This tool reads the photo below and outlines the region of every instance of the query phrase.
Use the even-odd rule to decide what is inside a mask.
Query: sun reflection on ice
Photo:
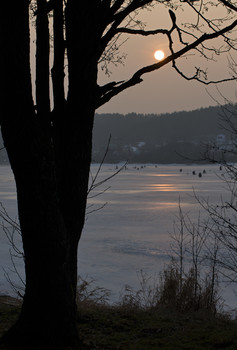
[[[177,189],[174,185],[170,184],[153,184],[149,186],[151,190],[155,191],[168,192],[177,191]]]

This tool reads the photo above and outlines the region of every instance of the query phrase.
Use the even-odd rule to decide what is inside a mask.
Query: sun
[[[155,59],[159,61],[161,61],[165,56],[164,51],[160,50],[156,50],[154,54]]]

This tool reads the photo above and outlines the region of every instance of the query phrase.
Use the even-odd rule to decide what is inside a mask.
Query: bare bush
[[[141,270],[138,274],[139,282],[139,288],[136,290],[127,284],[120,298],[119,306],[128,310],[139,309],[153,309],[158,311],[165,308],[165,309],[174,310],[183,313],[201,311],[199,310],[206,311],[214,315],[221,310],[222,304],[222,299],[219,293],[217,275],[213,281],[213,276],[206,273],[202,275],[197,275],[193,267],[189,267],[185,275],[180,276],[180,267],[174,259],[171,259],[171,261],[159,275],[152,277],[145,273]],[[182,285],[180,282],[182,279]]]
[[[111,293],[108,289],[101,287],[97,286],[94,279],[86,277],[84,280],[80,275],[78,279],[77,298],[76,302],[77,300],[78,309],[83,308],[81,307],[86,308],[92,305],[95,306],[105,305],[108,303]]]
[[[8,241],[10,247],[9,250],[10,257],[12,266],[7,269],[4,269],[4,275],[7,281],[16,295],[21,298],[23,297],[25,288],[25,281],[19,272],[16,262],[18,260],[24,260],[24,256],[23,249],[19,248],[19,244],[22,240],[21,235],[21,231],[19,223],[17,220],[10,217],[2,203],[0,201],[0,215],[1,221],[0,225]],[[18,282],[13,282],[10,276],[10,272],[17,276]]]
[[[138,279],[139,283],[139,289],[137,290],[128,285],[125,285],[124,289],[121,294],[119,303],[119,306],[128,309],[143,309],[152,308],[156,306],[159,299],[159,279],[157,275],[152,277],[141,269],[137,274]]]
[[[204,277],[197,276],[194,269],[191,267],[186,274],[184,278],[182,278],[182,285],[180,285],[180,280],[181,278],[178,265],[173,260],[163,272],[161,275],[161,279],[158,304],[157,307],[165,307],[170,309],[174,309],[180,312],[186,312],[204,310],[208,311],[215,315],[220,308],[220,303],[221,299],[218,292],[217,285],[213,286],[213,282],[207,273]]]

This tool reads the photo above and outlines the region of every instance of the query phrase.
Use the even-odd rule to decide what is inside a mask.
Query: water
[[[169,260],[167,253],[170,245],[170,238],[169,233],[173,232],[174,219],[177,221],[179,201],[184,212],[194,219],[197,218],[199,209],[194,194],[207,198],[212,203],[219,203],[220,195],[225,196],[229,193],[222,178],[222,172],[217,165],[150,165],[142,166],[128,165],[126,170],[124,169],[118,174],[107,182],[96,188],[89,194],[88,207],[88,213],[84,230],[79,247],[79,273],[83,278],[88,275],[96,280],[97,285],[110,289],[112,293],[112,299],[116,300],[121,289],[127,284],[138,288],[137,272],[142,270],[152,275],[162,270],[164,266]],[[4,205],[11,216],[16,218],[16,197],[14,181],[10,168],[6,166],[0,166],[0,200]],[[8,244],[2,231],[0,231],[0,266],[6,270],[11,264]],[[115,165],[104,165],[98,177],[97,182],[111,176],[116,170]],[[3,270],[0,270],[0,293],[12,293],[4,275]],[[232,308],[236,300],[230,294],[230,288],[224,292]],[[22,274],[24,268],[22,262],[16,261]],[[98,167],[95,163],[92,167],[92,174],[96,173]],[[16,278],[14,274],[9,272],[12,279]],[[197,175],[201,173],[201,178]]]

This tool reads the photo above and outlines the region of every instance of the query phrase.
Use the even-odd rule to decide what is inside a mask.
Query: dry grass
[[[231,321],[226,317],[220,317],[204,310],[180,312],[177,311],[167,305],[163,307],[157,304],[155,308],[149,301],[149,307],[145,306],[144,302],[148,296],[154,296],[151,287],[152,279],[147,279],[146,286],[150,283],[150,287],[144,287],[143,292],[135,293],[135,299],[126,299],[127,303],[120,302],[120,305],[109,305],[107,302],[107,291],[102,288],[97,289],[95,283],[91,280],[87,281],[81,281],[78,298],[79,305],[78,330],[82,345],[82,350],[155,350],[159,349],[166,350],[215,350],[220,349],[233,350],[237,350],[237,326],[235,321]],[[0,298],[0,337],[16,320],[20,311],[19,301],[9,298]],[[97,297],[93,302],[93,296]]]

